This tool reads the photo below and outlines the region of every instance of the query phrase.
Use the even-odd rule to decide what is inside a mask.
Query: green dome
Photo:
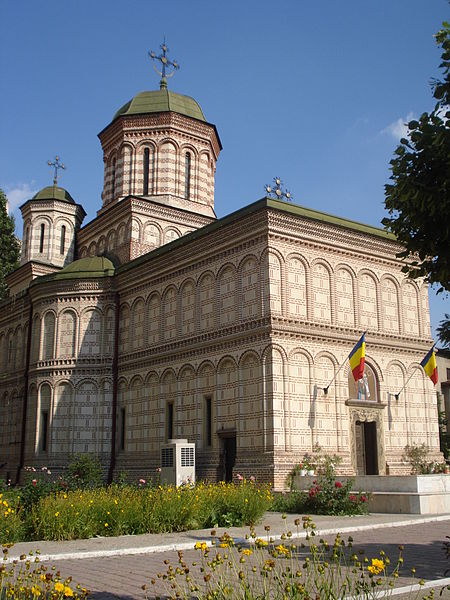
[[[113,117],[113,121],[120,116],[166,112],[175,112],[188,117],[207,122],[199,105],[193,98],[170,91],[166,88],[158,90],[141,92],[137,95],[118,110]]]
[[[68,202],[75,205],[75,202],[71,196],[68,191],[63,188],[53,185],[44,188],[38,192],[33,196],[32,200],[46,200],[53,199]]]
[[[111,260],[103,256],[96,256],[92,257],[87,257],[74,261],[57,273],[51,276],[54,279],[61,279],[94,278],[105,277],[114,275],[115,269],[114,265]]]

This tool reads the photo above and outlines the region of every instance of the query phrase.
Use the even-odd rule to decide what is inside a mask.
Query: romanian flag
[[[434,349],[434,345],[423,359],[420,364],[424,368],[425,372],[432,381],[435,386],[437,384],[438,378],[436,361]]]
[[[350,365],[355,381],[357,381],[363,377],[365,358],[365,332],[359,340],[349,355],[349,359]]]

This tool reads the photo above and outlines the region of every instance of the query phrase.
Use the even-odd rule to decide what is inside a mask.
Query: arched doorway
[[[364,377],[355,383],[351,370],[348,375],[348,399],[345,404],[349,407],[352,464],[357,475],[372,475],[385,474],[384,426],[383,421],[383,411],[386,405],[380,401],[380,394],[379,381],[375,370],[371,365],[366,363],[364,371]]]

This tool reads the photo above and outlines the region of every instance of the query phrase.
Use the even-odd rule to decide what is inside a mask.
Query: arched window
[[[348,377],[349,398],[355,400],[374,402],[380,402],[379,385],[377,376],[373,368],[369,364],[365,363],[364,368],[364,373],[363,378],[357,381],[354,380],[352,372],[350,370]]]
[[[148,195],[149,191],[149,176],[150,156],[150,152],[149,148],[146,147],[144,150],[144,157],[143,172],[144,180],[143,191],[143,195]]]
[[[185,198],[188,199],[190,198],[191,172],[191,154],[188,152],[185,157]]]
[[[61,229],[60,248],[60,253],[61,255],[64,254],[65,248],[66,228],[66,226],[62,224]]]
[[[44,248],[45,228],[45,225],[46,224],[42,223],[40,229],[40,248],[39,252],[43,254]]]
[[[30,229],[30,228],[28,225],[25,231],[24,251],[24,257],[25,259],[28,258],[29,239]]]
[[[116,174],[116,159],[114,158],[112,162],[111,177],[111,198],[113,201],[115,194]]]

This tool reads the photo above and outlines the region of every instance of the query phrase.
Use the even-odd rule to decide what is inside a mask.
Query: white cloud
[[[9,206],[9,210],[10,214],[14,213],[18,206],[19,206],[27,200],[31,198],[38,190],[34,181],[30,183],[19,183],[14,185],[6,186],[4,190],[8,200]]]
[[[391,135],[394,139],[399,140],[403,137],[407,137],[408,131],[407,123],[413,119],[414,119],[414,112],[409,112],[405,118],[400,117],[385,128],[380,132],[383,134],[387,134]]]

